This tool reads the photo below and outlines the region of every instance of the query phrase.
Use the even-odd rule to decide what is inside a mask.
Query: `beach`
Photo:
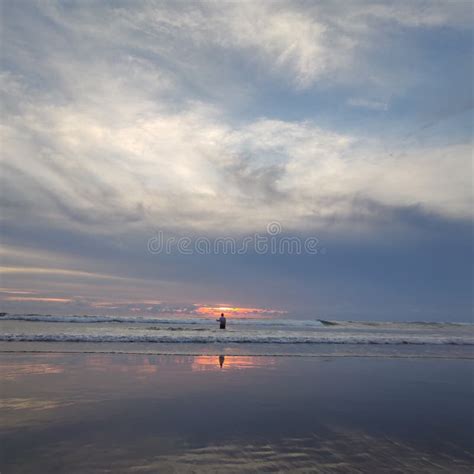
[[[469,473],[473,468],[472,423],[472,359],[458,358],[289,355],[231,355],[225,354],[183,355],[64,352],[22,352],[11,350],[0,355],[2,400],[1,413],[1,473],[8,473],[93,473],[280,472],[322,472],[326,473],[379,472]],[[3,342],[2,350],[6,352],[10,343]]]
[[[2,141],[0,168],[0,474],[419,474],[474,474],[473,166],[474,73],[474,12],[472,0],[190,1],[136,0],[6,0],[1,3],[0,129]]]

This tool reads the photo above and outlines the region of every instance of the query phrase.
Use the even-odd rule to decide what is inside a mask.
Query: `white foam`
[[[474,345],[474,339],[470,337],[452,336],[453,337],[426,335],[410,335],[396,334],[388,336],[380,334],[325,334],[316,333],[305,335],[297,334],[279,335],[265,334],[246,334],[213,332],[208,334],[161,334],[157,335],[151,334],[90,334],[62,333],[50,334],[46,333],[36,334],[13,333],[0,335],[0,341],[9,342],[13,341],[44,342],[88,342],[99,343],[103,342],[112,343],[189,343],[212,344],[218,343],[281,344],[384,344],[399,345],[403,344],[420,345],[432,344],[437,345]]]
[[[34,322],[65,323],[137,323],[160,324],[196,324],[203,320],[195,319],[183,319],[179,318],[171,319],[160,319],[147,317],[117,316],[99,316],[85,315],[63,316],[50,315],[30,314],[8,314],[0,318],[0,320],[10,320]]]
[[[8,314],[0,318],[0,320],[11,320],[33,322],[64,323],[81,323],[85,324],[90,323],[120,323],[139,324],[143,323],[150,324],[164,324],[175,325],[180,324],[187,325],[204,324],[213,322],[213,318],[183,318],[179,317],[163,319],[154,317],[130,316],[111,316],[77,315],[70,316],[56,315],[25,314]],[[240,318],[229,318],[229,322],[236,325],[279,326],[288,327],[297,327],[301,326],[308,327],[324,327],[320,321],[316,320],[289,320]]]

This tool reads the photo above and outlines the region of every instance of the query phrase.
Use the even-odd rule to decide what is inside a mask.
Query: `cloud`
[[[256,66],[258,75],[279,77],[298,89],[306,89],[321,81],[350,82],[356,80],[376,84],[386,77],[382,70],[372,67],[367,58],[381,45],[374,43],[377,37],[384,36],[384,41],[389,40],[394,28],[433,28],[446,27],[468,29],[471,13],[469,2],[399,2],[392,4],[371,1],[354,3],[340,2],[308,4],[304,2],[255,2],[247,1],[234,3],[199,2],[183,4],[157,1],[135,2],[132,9],[125,3],[102,3],[90,8],[74,3],[66,5],[60,2],[51,1],[32,6],[20,21],[17,17],[11,25],[23,31],[29,29],[38,45],[27,45],[31,52],[41,53],[45,43],[63,46],[48,52],[49,59],[64,61],[68,56],[68,43],[61,45],[65,37],[74,44],[74,55],[89,58],[99,53],[110,60],[121,62],[126,54],[130,55],[130,74],[135,75],[137,68],[146,69],[148,61],[158,61],[168,66],[169,74],[164,76],[150,70],[147,76],[135,79],[160,83],[179,82],[183,84],[199,81],[195,86],[210,93],[217,82],[212,76],[220,73],[235,59],[251,68]],[[24,43],[14,42],[23,49],[21,56],[24,61],[33,62],[34,58],[24,50]],[[81,81],[89,82],[88,75],[80,74]],[[22,8],[10,6],[7,12]]]
[[[375,110],[379,110],[383,111],[388,109],[388,103],[382,101],[371,99],[357,98],[353,98],[348,100],[348,105],[355,107],[359,107],[364,108]]]
[[[323,129],[310,121],[286,121],[263,118],[234,126],[219,109],[195,103],[178,112],[163,111],[160,106],[147,108],[147,94],[137,95],[124,86],[119,97],[98,99],[96,104],[81,100],[65,105],[48,104],[41,95],[20,93],[13,97],[15,90],[22,91],[21,83],[16,82],[9,88],[10,98],[17,102],[17,111],[3,128],[5,190],[3,194],[7,218],[47,219],[59,226],[86,228],[106,234],[121,228],[160,227],[193,228],[208,232],[215,228],[243,231],[257,230],[273,220],[281,220],[294,229],[307,224],[308,217],[316,227],[329,218],[350,218],[355,197],[362,197],[389,206],[418,206],[445,216],[464,218],[471,216],[471,184],[467,173],[471,151],[468,145],[423,148],[386,152],[379,142]]]
[[[44,297],[67,298],[71,291],[106,292],[111,300],[115,290],[137,292],[145,299],[164,291],[175,302],[185,290],[191,301],[215,297],[207,284],[230,296],[232,292],[211,274],[196,275],[182,260],[161,259],[157,270],[142,253],[153,231],[163,229],[180,236],[188,234],[240,236],[265,229],[270,221],[280,221],[286,231],[298,235],[310,232],[376,240],[386,238],[388,229],[408,240],[427,234],[427,221],[436,221],[453,228],[472,219],[471,147],[468,115],[472,102],[468,58],[471,6],[466,2],[359,2],[355,3],[259,2],[220,3],[104,2],[94,4],[51,2],[9,2],[5,7],[3,60],[4,70],[0,77],[2,108],[1,216],[4,240],[8,245],[3,264],[9,267],[58,270],[71,273],[42,274],[44,290],[61,289]],[[243,278],[249,272],[258,273],[253,263],[241,265],[235,281],[227,282],[240,296],[253,295],[247,305],[258,306],[254,285]],[[8,274],[9,283],[35,290],[37,273]],[[287,280],[288,294],[279,286],[277,297],[299,293],[304,274],[300,272],[294,288]],[[116,283],[88,275],[133,277],[141,281]],[[454,115],[463,126],[451,130],[443,119]],[[208,266],[213,273],[223,264],[217,259]],[[436,131],[412,136],[436,123]]]

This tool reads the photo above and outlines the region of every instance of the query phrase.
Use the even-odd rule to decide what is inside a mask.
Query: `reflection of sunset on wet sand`
[[[223,355],[219,356],[212,355],[207,355],[203,356],[194,356],[192,364],[192,370],[195,371],[221,369],[227,370],[236,369],[240,370],[245,369],[256,368],[266,366],[273,366],[275,362],[274,358],[266,357],[264,358],[256,356],[227,356]]]
[[[11,410],[25,410],[40,411],[54,409],[63,406],[59,401],[51,400],[43,400],[23,398],[6,398],[1,400],[0,401],[0,410],[6,409]]]
[[[95,371],[102,372],[108,372],[112,371],[118,373],[132,373],[137,376],[143,376],[155,374],[159,371],[159,365],[148,356],[144,355],[143,356],[137,355],[133,356],[133,364],[125,364],[121,363],[115,364],[110,364],[110,355],[106,354],[96,354],[87,358],[87,367]]]
[[[62,366],[44,362],[30,362],[26,364],[19,362],[10,362],[6,363],[0,363],[0,380],[11,380],[23,377],[35,375],[59,374],[64,372],[64,368]]]
[[[36,474],[54,472],[82,473],[97,472],[186,472],[209,473],[264,472],[417,472],[472,472],[472,425],[465,415],[470,410],[470,360],[430,360],[374,359],[360,360],[348,358],[274,357],[268,356],[228,355],[224,352],[211,355],[92,354],[76,353],[34,354],[2,354],[2,368],[0,415],[0,471]],[[442,436],[448,430],[452,435],[449,441]],[[445,405],[448,394],[453,402]]]
[[[158,373],[166,368],[168,358],[151,355],[132,355],[122,354],[120,360],[115,359],[108,354],[92,354],[84,359],[84,367],[93,372],[112,374],[129,374],[136,378],[144,378]],[[193,371],[214,370],[240,370],[264,367],[271,367],[276,365],[276,360],[270,357],[225,355],[204,355],[200,356],[174,356],[174,368],[190,369]],[[62,362],[62,354],[41,354],[41,361],[32,361],[28,358],[0,363],[0,380],[13,380],[30,376],[64,374],[66,370]],[[74,367],[68,367],[69,373]],[[127,363],[122,362],[127,359]]]

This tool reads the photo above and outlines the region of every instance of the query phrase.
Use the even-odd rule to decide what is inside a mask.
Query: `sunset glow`
[[[276,314],[283,314],[284,311],[275,310],[271,309],[260,308],[242,307],[236,307],[224,305],[220,306],[211,306],[203,305],[196,308],[196,313],[207,316],[219,316],[222,312],[226,315],[251,318],[254,317],[270,317]]]
[[[195,356],[192,365],[192,370],[196,371],[220,369],[224,370],[235,369],[247,369],[261,366],[274,365],[276,360],[265,356],[265,358],[252,356],[238,356],[234,355],[230,356],[220,355],[222,356],[211,355]]]
[[[67,303],[72,301],[72,299],[68,298],[59,298],[37,297],[31,297],[9,296],[4,298],[5,301],[28,302],[36,302],[59,303]]]

